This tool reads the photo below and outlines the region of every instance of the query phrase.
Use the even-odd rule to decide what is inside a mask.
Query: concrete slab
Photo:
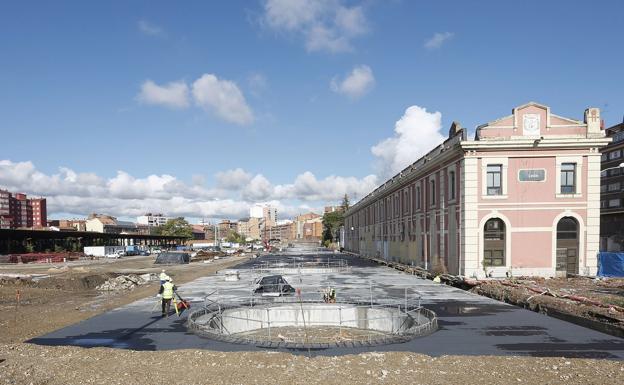
[[[624,340],[573,324],[413,276],[351,256],[338,254],[300,255],[303,260],[337,258],[346,259],[351,267],[350,271],[307,274],[285,274],[285,278],[294,287],[301,288],[304,298],[321,298],[320,290],[327,285],[335,286],[339,297],[367,300],[382,303],[386,300],[421,297],[423,306],[435,311],[438,316],[439,330],[433,334],[397,344],[370,347],[363,344],[340,347],[319,346],[315,349],[289,350],[306,354],[338,355],[372,351],[408,351],[434,355],[518,355],[624,359]],[[87,347],[101,346],[137,350],[160,350],[194,348],[224,351],[255,351],[267,349],[249,345],[228,343],[208,339],[189,333],[185,324],[187,314],[161,319],[159,306],[154,306],[158,299],[154,297],[144,299],[43,336],[32,339],[32,343],[48,345],[71,345]],[[192,301],[192,310],[201,307],[206,298],[225,303],[252,296],[255,280],[259,278],[253,271],[254,264],[261,263],[263,258],[258,258],[235,267],[240,273],[240,281],[226,281],[224,275],[218,274],[201,278],[181,286],[178,290],[182,296]]]

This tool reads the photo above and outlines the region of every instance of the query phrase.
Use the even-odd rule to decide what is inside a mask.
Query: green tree
[[[229,242],[243,244],[245,243],[245,238],[240,234],[236,232],[232,232],[227,236],[226,241]]]
[[[325,243],[326,241],[333,242],[337,241],[339,238],[339,231],[340,227],[344,224],[344,219],[343,212],[339,211],[329,212],[324,214],[322,222],[323,226],[323,242]]]
[[[192,238],[192,227],[184,218],[180,217],[179,218],[169,219],[164,225],[156,227],[154,230],[155,235],[173,236],[189,238]]]
[[[345,192],[345,194],[342,201],[341,206],[344,212],[345,212],[349,209],[350,205],[350,202],[347,194]]]

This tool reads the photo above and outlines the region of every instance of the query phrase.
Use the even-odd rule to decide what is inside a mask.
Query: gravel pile
[[[102,284],[96,287],[96,290],[101,291],[110,291],[131,290],[138,286],[143,285],[149,282],[155,278],[155,274],[145,274],[141,275],[131,274],[129,275],[122,275],[112,278],[108,280]]]

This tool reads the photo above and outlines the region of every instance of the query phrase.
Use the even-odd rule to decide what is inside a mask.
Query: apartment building
[[[571,274],[596,275],[600,225],[600,150],[610,142],[601,129],[600,111],[596,107],[585,110],[583,122],[553,114],[548,106],[532,102],[512,109],[512,114],[477,127],[474,140],[467,140],[466,130],[457,122],[452,123],[447,139],[356,203],[345,214],[345,249],[356,253],[417,265],[430,270],[439,269],[462,275],[503,277],[507,275],[552,276]]]
[[[611,138],[612,142],[607,146],[602,149],[601,164],[601,200],[600,204],[601,210],[601,245],[600,249],[603,251],[620,251],[624,250],[624,168],[620,167],[624,162],[624,122],[605,129],[606,136]]]
[[[6,190],[0,190],[0,228],[20,228],[24,227],[31,228],[42,228],[47,226],[47,206],[45,198],[28,198],[26,194],[20,193],[12,193]]]
[[[153,213],[147,213],[142,216],[137,217],[137,223],[151,227],[155,227],[164,225],[170,219],[162,214],[158,213],[159,214]]]

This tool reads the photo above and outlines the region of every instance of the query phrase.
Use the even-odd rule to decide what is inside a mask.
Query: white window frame
[[[555,195],[556,198],[579,198],[583,196],[582,194],[583,188],[582,182],[583,168],[583,156],[556,156],[556,172]],[[576,171],[575,180],[576,192],[572,194],[561,194],[561,165],[564,163],[576,163]]]
[[[481,175],[481,199],[508,199],[508,158],[482,158],[482,162],[481,167],[482,170]],[[502,195],[487,195],[487,169],[488,165],[501,165],[501,181]]]

